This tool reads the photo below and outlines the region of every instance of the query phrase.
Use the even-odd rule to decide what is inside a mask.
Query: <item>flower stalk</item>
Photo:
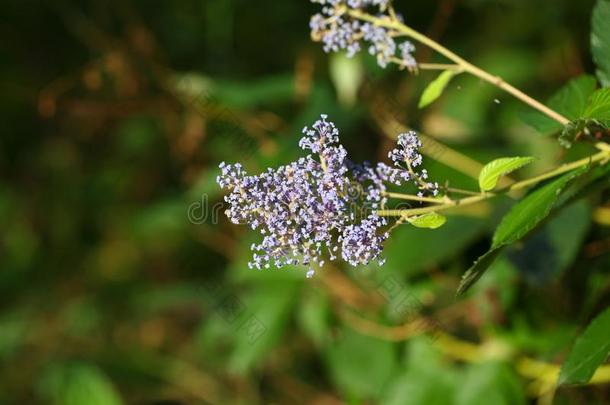
[[[531,187],[541,182],[582,167],[599,163],[599,164],[604,165],[610,161],[610,145],[603,143],[596,145],[600,152],[585,158],[566,164],[560,166],[552,170],[542,174],[513,184],[499,190],[495,193],[480,193],[467,197],[453,200],[449,199],[442,204],[438,205],[412,209],[386,210],[377,210],[376,214],[383,217],[409,217],[447,210],[455,207],[475,204],[495,197],[499,195],[506,194]],[[393,193],[385,193],[395,199],[414,200],[415,196]]]
[[[499,76],[493,75],[469,62],[458,55],[432,39],[401,22],[394,16],[377,17],[369,14],[359,9],[346,8],[344,12],[354,19],[368,22],[380,27],[396,31],[432,49],[452,61],[456,65],[449,65],[445,66],[439,65],[418,65],[420,69],[431,68],[434,70],[446,69],[461,71],[469,73],[505,91],[530,106],[563,125],[567,125],[570,121],[569,119],[555,111],[516,88],[505,81]]]

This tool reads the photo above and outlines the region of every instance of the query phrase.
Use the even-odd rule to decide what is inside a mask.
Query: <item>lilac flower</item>
[[[348,0],[348,5],[353,8],[363,8],[370,5],[377,5],[383,8],[384,9],[386,8],[389,2],[389,0]]]
[[[417,67],[417,63],[413,55],[416,49],[414,45],[411,42],[407,41],[400,44],[399,47],[401,58],[401,60],[405,67],[410,68],[408,69],[413,69]]]
[[[396,53],[396,44],[393,38],[388,33],[386,29],[366,22],[362,27],[363,38],[371,44],[368,49],[370,54],[377,57],[378,64],[384,69],[390,61],[390,60]]]
[[[399,147],[389,154],[397,167],[392,167],[381,163],[374,167],[369,164],[355,165],[347,159],[347,152],[339,142],[339,130],[323,115],[311,128],[305,127],[299,145],[303,150],[311,153],[287,165],[265,171],[258,175],[249,175],[239,163],[231,165],[220,163],[221,174],[216,178],[219,186],[230,191],[225,199],[229,206],[225,213],[234,224],[246,224],[261,233],[263,240],[250,246],[253,254],[249,267],[259,269],[301,264],[309,266],[308,277],[314,276],[313,265],[322,266],[326,257],[332,261],[340,257],[352,265],[365,265],[376,259],[381,263],[382,245],[389,235],[381,229],[387,225],[387,220],[374,212],[386,205],[386,183],[399,185],[405,182],[417,180],[417,184],[428,176],[426,171],[415,172],[412,168],[421,165],[421,156],[417,150],[421,144],[414,133],[404,134],[399,137]],[[357,209],[364,206],[371,210],[362,216]],[[420,190],[433,190],[420,186]]]
[[[366,265],[379,256],[383,249],[382,245],[389,235],[386,233],[379,234],[378,229],[387,224],[386,220],[373,214],[364,220],[359,224],[346,226],[340,239],[342,250],[342,256],[344,260],[353,266]]]
[[[413,180],[419,189],[418,196],[423,197],[425,192],[428,192],[435,196],[439,194],[439,187],[438,183],[427,182],[428,176],[427,169],[422,169],[419,173],[416,169],[422,164],[423,158],[419,151],[422,146],[421,140],[413,130],[406,133],[400,134],[398,138],[398,147],[389,152],[388,157],[393,161],[395,166],[399,172],[407,172],[409,179]],[[389,172],[391,174],[397,175],[395,173]]]
[[[315,40],[323,43],[324,52],[336,52],[345,50],[348,57],[352,57],[361,50],[363,42],[367,44],[366,48],[371,55],[376,56],[379,65],[384,68],[393,61],[411,70],[416,69],[416,62],[413,56],[415,48],[411,42],[405,41],[397,45],[392,32],[385,28],[367,22],[363,23],[351,17],[347,10],[363,10],[369,8],[377,8],[379,13],[385,13],[389,5],[389,0],[312,0],[313,3],[318,3],[322,5],[322,12],[314,15],[310,21],[311,36]],[[390,18],[387,14],[381,15]]]

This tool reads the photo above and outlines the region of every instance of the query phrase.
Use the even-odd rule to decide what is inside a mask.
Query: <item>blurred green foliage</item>
[[[513,202],[508,199],[453,217],[438,231],[399,226],[385,248],[386,266],[361,269],[326,268],[311,282],[300,267],[256,272],[245,267],[255,235],[225,220],[215,179],[220,161],[242,161],[254,172],[298,157],[299,130],[324,112],[340,127],[342,139],[354,160],[382,160],[392,144],[378,124],[390,116],[483,163],[501,156],[534,156],[539,158],[525,174],[554,166],[559,158],[578,158],[586,153],[578,145],[564,153],[553,138],[540,136],[519,117],[537,127],[548,125],[516,100],[464,74],[453,79],[440,99],[423,111],[416,108],[424,88],[435,77],[433,72],[412,76],[394,69],[380,70],[370,57],[334,62],[309,40],[308,19],[317,7],[306,1],[234,0],[24,1],[3,4],[0,20],[0,107],[4,127],[0,140],[0,404],[44,403],[61,404],[261,403],[498,404],[557,403],[609,404],[608,384],[551,389],[523,371],[516,360],[522,355],[557,365],[564,360],[580,329],[610,303],[610,229],[598,207],[608,207],[608,192],[571,204],[522,243],[508,248],[467,298],[453,299],[461,275],[488,247],[488,238]],[[595,73],[589,42],[593,1],[472,0],[395,1],[408,23],[541,100],[547,100],[570,80],[581,77],[567,93],[589,86],[585,75]],[[418,314],[438,320],[442,333],[470,342],[470,346],[449,345],[442,339],[395,337]],[[432,175],[460,187],[478,188],[475,180],[444,164],[442,155],[425,163]],[[403,311],[404,297],[417,301],[416,313]],[[422,47],[419,59],[439,62]],[[354,89],[341,80],[345,74],[354,79]],[[389,327],[379,334],[374,324]],[[550,104],[561,103],[561,92]]]

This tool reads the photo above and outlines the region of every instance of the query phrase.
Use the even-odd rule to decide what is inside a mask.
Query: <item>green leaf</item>
[[[585,172],[588,168],[581,168],[581,169],[570,172],[535,191],[516,204],[502,220],[494,235],[492,245],[492,250],[513,243],[522,238],[539,224],[542,220],[546,218],[558,199],[561,193],[571,181]]]
[[[549,103],[550,107],[556,110],[562,114],[573,120],[581,117],[587,107],[589,99],[597,86],[597,80],[592,76],[588,75],[584,75],[572,80],[553,97],[552,98]]]
[[[287,325],[297,299],[299,282],[271,281],[267,280],[258,284],[256,289],[244,296],[229,296],[229,303],[235,299],[241,304],[237,305],[238,311],[233,311],[232,316],[227,317],[223,314],[226,301],[218,303],[220,309],[216,310],[217,315],[223,317],[231,325],[235,339],[235,347],[228,361],[228,369],[232,372],[243,374],[247,372],[266,356],[278,343],[287,329]],[[227,309],[232,309],[229,305]]]
[[[522,243],[516,244],[510,247],[507,252],[507,257],[515,268],[519,272],[531,283],[541,285],[560,276],[575,260],[587,235],[591,221],[591,210],[586,200],[581,200],[562,210],[543,226],[535,231]],[[571,186],[570,192],[575,187]],[[564,235],[570,235],[569,239]]]
[[[332,378],[335,383],[347,397],[355,397],[359,399],[375,398],[382,394],[384,387],[392,377],[397,365],[396,352],[392,343],[359,334],[349,329],[345,329],[338,341],[328,347],[325,357]],[[370,370],[375,370],[374,374]]]
[[[588,105],[584,113],[584,118],[587,118],[599,120],[610,120],[610,88],[598,89],[590,98]],[[610,23],[609,28],[610,30]]]
[[[509,158],[501,158],[493,161],[484,166],[479,176],[479,185],[482,191],[489,191],[495,188],[500,177],[510,173],[534,161],[534,157],[511,157]]]
[[[548,102],[548,106],[552,109],[572,120],[580,119],[587,108],[589,99],[595,90],[597,83],[595,77],[588,75],[584,75],[570,81],[555,94]],[[532,111],[528,108],[527,112],[521,115],[525,122],[543,134],[548,134],[560,131],[562,129],[562,125],[538,111]]]
[[[321,290],[311,289],[305,294],[299,307],[298,318],[299,326],[308,337],[317,345],[322,347],[330,335],[331,321],[331,308],[328,296]]]
[[[584,133],[594,133],[600,130],[604,130],[610,126],[610,89],[600,89],[595,92],[595,81],[591,78],[586,78],[579,79],[578,83],[572,85],[572,92],[575,101],[571,111],[562,112],[560,108],[555,108],[566,116],[572,120],[562,128],[558,123],[554,123],[547,118],[543,118],[549,125],[549,132],[555,132],[561,129],[561,133],[559,139],[559,143],[566,148],[570,148],[576,140],[578,136]],[[591,91],[591,94],[584,105],[582,103],[583,97]],[[538,128],[541,132],[545,132],[545,127]],[[568,96],[569,92],[564,95]]]
[[[489,251],[477,259],[471,268],[463,275],[456,294],[458,296],[462,295],[472,287],[483,275],[495,261],[503,249],[494,249]]]
[[[355,57],[348,57],[342,53],[336,53],[331,56],[329,64],[330,72],[330,76],[337,93],[337,97],[340,103],[345,106],[350,107],[354,106],[357,100],[358,93],[364,78],[364,68],[359,58]]]
[[[508,214],[504,216],[494,235],[491,249],[477,260],[474,264],[464,275],[458,288],[457,295],[462,295],[473,285],[477,282],[494,262],[501,250],[508,245],[517,241],[525,236],[544,220],[548,216],[562,192],[572,180],[589,170],[585,167],[580,169],[570,172],[533,192],[512,207]]]
[[[594,60],[598,68],[597,75],[604,87],[610,87],[610,1],[606,0],[598,0],[593,12],[592,20],[591,49]]]
[[[458,369],[445,362],[442,356],[431,343],[424,338],[420,337],[409,340],[407,347],[407,360],[406,369],[392,379],[385,390],[383,396],[379,402],[382,405],[442,405],[452,403],[460,378]]]
[[[457,405],[485,405],[489,404],[502,405],[512,405],[525,404],[526,400],[522,385],[514,371],[510,367],[505,364],[497,362],[487,362],[489,363],[475,364],[470,366],[465,370],[459,390],[453,403]]]
[[[52,364],[44,373],[40,385],[41,394],[52,403],[60,405],[79,405],[83,404],[100,405],[119,405],[123,403],[112,383],[100,369],[95,366],[84,363],[76,363],[72,364]]]
[[[447,219],[446,217],[434,212],[427,214],[411,218],[407,218],[407,221],[414,226],[418,228],[436,229],[441,227],[446,223]]]
[[[610,353],[610,308],[608,308],[594,319],[584,332],[576,341],[566,361],[563,365],[560,374],[558,384],[583,384],[589,381],[594,374],[596,369],[605,361]]]
[[[456,372],[443,370],[439,366],[439,370],[425,370],[421,373],[415,373],[411,371],[402,373],[389,384],[388,390],[380,403],[383,405],[445,405],[451,402],[457,386],[452,375]]]
[[[594,167],[575,181],[575,184],[568,189],[562,196],[558,204],[564,205],[575,201],[581,196],[590,194],[590,193],[602,191],[610,188],[610,165],[607,164]]]
[[[439,98],[453,77],[457,75],[457,72],[449,70],[445,70],[447,71],[442,72],[438,77],[427,86],[423,93],[418,106],[419,108],[423,108],[429,105]]]

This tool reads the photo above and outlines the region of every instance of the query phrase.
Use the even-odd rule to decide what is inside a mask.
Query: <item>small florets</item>
[[[413,56],[415,49],[414,45],[409,41],[404,41],[399,44],[395,41],[393,33],[386,28],[366,22],[362,23],[350,16],[349,10],[361,10],[371,8],[377,8],[377,13],[386,18],[391,18],[385,14],[389,6],[390,0],[311,0],[315,3],[323,5],[321,13],[315,14],[310,20],[311,35],[314,40],[322,42],[324,51],[328,53],[332,52],[345,51],[348,57],[352,57],[362,49],[364,43],[369,53],[377,58],[378,64],[384,68],[392,61],[411,70],[416,69],[417,64]],[[401,19],[400,15],[395,17]]]
[[[374,167],[367,163],[360,165],[354,164],[347,159],[347,151],[339,142],[339,132],[334,123],[328,121],[324,114],[311,128],[305,127],[299,144],[302,149],[311,153],[289,164],[253,176],[248,174],[239,163],[231,165],[220,163],[221,172],[217,179],[218,185],[230,192],[224,197],[229,206],[225,213],[233,223],[249,225],[251,229],[259,231],[263,237],[262,241],[251,246],[253,255],[248,267],[259,269],[301,264],[309,266],[308,277],[313,276],[313,266],[323,266],[325,258],[336,260],[338,256],[352,265],[365,265],[374,260],[384,261],[380,257],[387,234],[382,228],[387,225],[387,220],[374,213],[386,204],[386,183],[398,185],[412,180],[423,192],[435,189],[421,186],[420,182],[427,178],[427,171],[416,172],[411,169],[420,165],[422,158],[417,149],[422,145],[414,132],[399,136],[399,147],[390,153],[390,157],[395,163],[395,168],[381,163]]]

